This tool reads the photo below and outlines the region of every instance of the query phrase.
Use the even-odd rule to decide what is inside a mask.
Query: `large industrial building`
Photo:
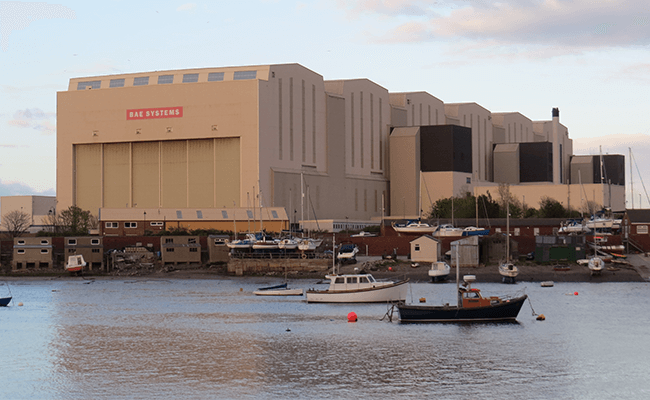
[[[556,194],[556,200],[576,206],[581,201],[576,186],[589,186],[582,191],[602,204],[616,209],[624,209],[624,181],[612,181],[613,190],[584,171],[580,184],[573,175],[572,142],[556,108],[550,121],[533,121],[518,113],[494,113],[475,103],[447,104],[426,92],[394,93],[367,79],[326,81],[319,74],[298,64],[285,64],[147,72],[71,79],[68,90],[57,94],[57,190],[58,210],[75,205],[99,215],[99,209],[187,209],[269,207],[284,207],[291,221],[314,219],[354,220],[365,221],[385,215],[414,216],[439,199],[471,192],[479,194],[494,190],[499,183],[509,183],[512,192],[525,197],[525,203],[535,207],[542,196]]]

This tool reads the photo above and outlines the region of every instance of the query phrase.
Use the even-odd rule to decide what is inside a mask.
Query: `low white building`
[[[19,211],[27,214],[30,218],[31,223],[27,233],[36,233],[47,228],[48,224],[48,216],[56,213],[56,209],[57,201],[55,196],[37,196],[27,195],[25,196],[4,196],[0,197],[0,230],[7,231],[7,227],[4,218],[7,214],[13,211]]]

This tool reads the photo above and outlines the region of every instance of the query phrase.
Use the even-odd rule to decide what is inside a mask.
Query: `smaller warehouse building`
[[[98,269],[100,270],[104,268],[104,255],[103,238],[94,236],[90,237],[84,236],[86,237],[67,237],[64,239],[65,247],[65,262],[67,262],[69,256],[76,255],[81,255],[87,264],[89,270]]]
[[[181,263],[185,263],[189,264],[194,263],[201,263],[201,246],[198,236],[161,236],[161,256],[163,265],[171,263],[175,265]]]
[[[14,271],[22,269],[43,268],[53,268],[53,253],[52,238],[48,237],[19,237],[14,239],[12,268]]]

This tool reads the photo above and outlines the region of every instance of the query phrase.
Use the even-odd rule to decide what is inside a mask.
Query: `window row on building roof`
[[[243,71],[235,71],[233,75],[233,80],[248,80],[257,78],[257,70],[245,70]],[[77,85],[77,90],[100,89],[102,85],[102,80],[93,80],[91,81],[80,81]],[[174,75],[172,74],[157,75],[157,84],[170,84],[174,83]],[[192,83],[199,82],[199,73],[188,73],[183,74],[182,83]],[[150,80],[150,76],[143,76],[139,77],[134,77],[132,83],[133,86],[144,86],[149,85]],[[224,72],[210,72],[207,76],[207,82],[224,81]],[[109,88],[115,88],[124,87],[126,82],[126,78],[118,78],[109,80]]]

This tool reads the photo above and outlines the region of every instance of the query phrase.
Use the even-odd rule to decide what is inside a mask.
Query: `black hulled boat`
[[[518,297],[483,297],[478,289],[471,287],[471,283],[475,281],[475,275],[466,275],[463,285],[458,287],[458,305],[431,306],[400,303],[396,306],[399,312],[400,322],[406,323],[413,322],[474,322],[497,321],[514,321],[527,297],[525,294]]]

